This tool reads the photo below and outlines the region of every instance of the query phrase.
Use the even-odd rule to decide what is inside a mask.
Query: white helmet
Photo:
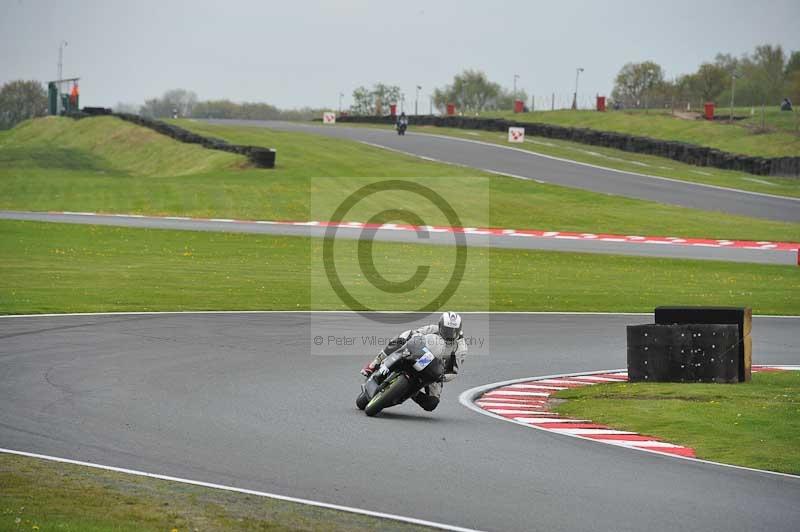
[[[462,319],[459,314],[452,312],[445,312],[441,315],[438,326],[439,335],[446,340],[450,341],[458,339],[462,334]]]

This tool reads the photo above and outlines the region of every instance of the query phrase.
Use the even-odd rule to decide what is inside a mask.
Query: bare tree
[[[136,104],[119,102],[113,107],[113,111],[116,113],[139,114],[140,110],[140,106]]]
[[[786,93],[791,100],[797,104],[800,104],[800,51],[794,51],[787,62],[785,70],[786,80]]]
[[[173,89],[166,92],[162,98],[168,105],[172,106],[173,110],[177,111],[178,116],[183,117],[191,116],[193,107],[197,102],[197,95],[192,91],[181,89]]]
[[[192,91],[181,89],[173,89],[168,91],[160,98],[153,98],[145,101],[141,109],[141,114],[152,117],[170,117],[176,114],[180,117],[187,117],[192,115],[192,111],[197,102],[197,95]]]
[[[505,105],[509,99],[515,98],[508,91],[504,92],[499,84],[489,81],[485,73],[477,70],[465,70],[460,74],[456,75],[453,79],[453,83],[441,89],[436,89],[433,94],[434,103],[441,112],[448,103],[452,103],[465,112],[480,112],[484,110],[498,109],[501,102]],[[509,103],[506,107],[511,108]]]
[[[705,63],[701,65],[696,73],[690,76],[689,83],[692,92],[700,97],[703,102],[715,101],[728,85],[729,81],[729,76],[725,70],[719,65],[709,63]]]
[[[397,103],[401,98],[401,92],[399,87],[387,85],[379,82],[380,83],[375,84],[371,93],[375,108],[375,112],[379,113],[388,108],[389,105]]]
[[[761,83],[765,102],[776,103],[780,101],[784,89],[786,57],[784,52],[781,46],[762,45],[756,47],[753,57],[753,61],[758,67],[756,75]]]
[[[354,103],[351,107],[351,111],[355,114],[367,115],[376,114],[383,114],[390,104],[398,102],[401,97],[400,87],[377,82],[372,89],[362,86],[356,88],[352,94]]]
[[[647,107],[647,97],[649,92],[663,82],[663,71],[661,66],[651,61],[647,61],[640,63],[626,63],[615,78],[615,86],[612,92],[612,97],[615,101],[624,103],[626,106]]]
[[[25,120],[39,116],[47,115],[47,95],[43,86],[40,82],[32,80],[28,81],[16,80],[4,84],[0,90],[0,129],[7,129]]]
[[[367,115],[373,114],[374,110],[372,96],[369,90],[365,86],[360,86],[353,90],[352,96],[354,104],[351,106],[351,110],[354,114]]]

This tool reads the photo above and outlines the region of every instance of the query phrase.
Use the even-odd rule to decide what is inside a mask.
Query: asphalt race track
[[[798,250],[749,249],[738,247],[719,247],[676,245],[628,242],[610,242],[598,240],[581,240],[533,238],[522,238],[517,236],[464,234],[468,246],[592,253],[683,259],[715,260],[751,263],[795,265],[798,260]],[[251,233],[323,238],[326,232],[325,228],[303,225],[284,225],[266,224],[256,221],[185,219],[173,217],[156,217],[88,214],[84,213],[49,213],[0,210],[0,219],[115,226],[141,228]],[[378,240],[416,244],[453,245],[455,241],[452,234],[429,232],[422,238],[412,231],[398,231],[382,229],[374,231],[374,239]],[[343,228],[336,231],[336,238],[359,239],[364,234],[360,228]]]
[[[625,325],[653,321],[645,315],[469,314],[464,317],[467,335],[481,322],[489,323],[491,352],[469,358],[459,379],[445,386],[442,406],[430,415],[411,403],[371,420],[354,408],[361,366],[377,349],[355,345],[348,356],[310,354],[310,338],[319,331],[336,331],[336,335],[391,334],[401,326],[373,324],[351,313],[198,313],[0,317],[0,447],[50,455],[322,501],[485,530],[771,530],[796,530],[800,517],[800,479],[652,455],[524,428],[476,414],[459,404],[458,395],[467,388],[512,378],[625,367]],[[755,364],[800,364],[798,318],[755,318],[753,328]]]
[[[242,120],[203,120],[211,124],[252,126],[325,135],[369,143],[441,161],[542,181],[549,183],[610,194],[693,208],[782,221],[800,221],[800,199],[766,195],[667,179],[650,177],[549,158],[530,152],[457,138],[409,132],[401,138],[391,129],[315,125],[297,122]]]

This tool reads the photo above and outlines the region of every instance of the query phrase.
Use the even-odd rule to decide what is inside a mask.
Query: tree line
[[[173,89],[165,92],[161,97],[147,99],[144,104],[137,109],[133,106],[122,104],[118,104],[115,110],[122,112],[130,112],[153,118],[164,118],[176,116],[183,118],[238,119],[269,120],[307,120],[321,115],[322,109],[305,108],[288,110],[284,110],[270,104],[259,102],[236,102],[226,99],[200,101],[194,91],[183,89]]]
[[[727,106],[734,95],[734,104],[742,106],[767,105],[779,105],[783,98],[790,98],[792,102],[800,103],[800,50],[787,54],[780,45],[765,44],[756,47],[752,53],[746,53],[739,57],[719,53],[713,61],[702,63],[695,72],[667,79],[664,69],[653,61],[625,64],[616,75],[610,103],[620,108],[646,108],[690,105],[696,108],[708,101]],[[511,91],[488,79],[485,73],[477,70],[465,70],[453,78],[453,82],[432,92],[432,103],[440,113],[445,111],[447,104],[454,104],[459,112],[470,114],[486,111],[511,110],[516,99],[527,102],[528,96],[524,90]],[[371,90],[362,86],[353,91],[353,104],[350,111],[356,114],[388,114],[388,104],[400,101],[403,97],[399,87],[376,83]]]
[[[48,108],[47,94],[42,83],[32,80],[16,80],[5,83],[0,90],[0,129],[8,129],[21,122],[30,118],[47,115]]]
[[[711,101],[723,107],[732,101],[739,106],[777,105],[786,97],[800,105],[800,50],[788,53],[779,45],[764,44],[738,57],[728,54],[717,54],[713,61],[704,62],[693,72],[668,79],[663,68],[653,61],[625,64],[615,77],[611,100],[613,105],[625,108],[681,107],[687,105],[698,107],[704,102]],[[148,99],[141,105],[119,103],[113,110],[157,118],[176,116],[201,118],[305,120],[320,116],[323,109],[304,108],[295,110],[283,110],[267,103],[257,102],[238,103],[226,99],[200,101],[195,92],[185,89],[171,89],[159,97]],[[471,114],[486,111],[512,109],[514,100],[528,101],[528,96],[524,90],[513,91],[489,80],[484,72],[476,70],[465,70],[453,78],[452,82],[433,91],[431,104],[442,113],[448,104],[455,104],[459,111]],[[24,120],[47,114],[47,93],[42,83],[31,80],[16,80],[5,83],[0,89],[0,129],[7,129]],[[357,114],[388,114],[390,103],[403,103],[404,96],[399,86],[377,83],[370,88],[361,85],[353,91],[350,112]]]
[[[622,67],[615,79],[614,89],[611,95],[612,101],[623,107],[636,108],[659,107],[691,104],[698,106],[705,102],[714,102],[720,105],[729,105],[732,100],[738,106],[778,105],[785,97],[796,103],[800,103],[800,50],[787,54],[780,45],[758,45],[753,52],[736,57],[729,54],[717,54],[714,60],[702,63],[695,72],[668,79],[662,67],[654,62],[628,63]]]
[[[444,112],[448,104],[454,104],[460,111],[472,113],[493,110],[510,109],[515,99],[527,100],[528,95],[520,89],[515,93],[502,87],[498,83],[490,81],[484,72],[468,69],[455,76],[451,84],[434,90],[430,102],[439,112]],[[371,88],[359,86],[352,93],[353,104],[350,108],[351,113],[361,115],[385,115],[390,113],[390,105],[404,103],[404,97],[399,86],[377,83]],[[424,104],[420,107],[424,110]]]

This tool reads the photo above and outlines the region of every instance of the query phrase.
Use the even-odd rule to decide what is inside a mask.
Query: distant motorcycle
[[[399,122],[396,127],[398,135],[403,136],[404,136],[407,129],[407,124],[402,122]]]
[[[431,383],[443,381],[445,366],[437,355],[442,349],[440,343],[436,342],[434,335],[417,335],[408,340],[405,346],[386,358],[378,369],[361,385],[361,392],[356,400],[357,407],[371,417],[376,415],[387,408],[401,404]]]

